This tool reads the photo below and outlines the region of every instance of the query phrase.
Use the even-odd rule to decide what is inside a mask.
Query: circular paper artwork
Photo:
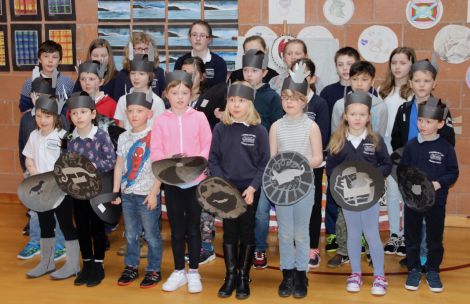
[[[440,21],[443,14],[443,6],[440,0],[413,0],[408,2],[406,9],[406,17],[409,23],[413,26],[419,29],[427,29],[431,28],[436,25]]]
[[[360,35],[358,41],[358,47],[359,51],[364,58],[365,59],[371,62],[378,63],[384,63],[388,61],[391,53],[398,45],[398,40],[396,34],[389,28],[384,26],[374,25],[365,29]]]
[[[285,71],[286,68],[283,59],[283,55],[282,55],[285,47],[288,41],[295,38],[295,37],[287,35],[282,35],[284,36],[280,36],[274,40],[270,49],[269,48],[270,56],[270,63],[274,64],[279,74],[279,71]]]
[[[248,37],[256,35],[260,36],[266,39],[267,38],[273,38],[273,39],[277,37],[277,35],[273,30],[268,27],[264,26],[255,26],[251,28],[245,33],[245,37]]]
[[[304,28],[297,34],[297,38],[300,39],[310,38],[314,39],[325,38],[329,38],[334,39],[334,37],[332,33],[326,28],[322,26],[309,26]]]
[[[467,70],[466,77],[466,82],[469,89],[470,89],[470,66]]]
[[[446,61],[453,64],[458,64],[464,62],[470,58],[470,29],[464,26],[458,25],[447,25],[440,30],[436,35],[434,42],[434,49],[442,60]]]
[[[323,12],[326,19],[331,23],[335,25],[343,25],[347,23],[352,17],[354,13],[355,6],[352,0],[327,0],[323,6]]]

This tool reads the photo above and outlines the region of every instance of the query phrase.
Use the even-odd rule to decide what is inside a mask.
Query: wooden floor
[[[47,276],[36,279],[26,279],[25,273],[37,264],[39,257],[26,261],[18,260],[16,256],[28,239],[20,234],[25,221],[24,209],[20,204],[0,203],[0,260],[0,272],[3,276],[0,286],[0,304],[21,303],[32,303],[36,304],[49,303],[63,304],[82,303],[142,303],[192,303],[233,303],[237,301],[234,297],[225,300],[217,298],[217,291],[222,283],[225,272],[223,258],[220,257],[222,231],[218,230],[216,238],[216,251],[219,255],[216,260],[200,267],[204,291],[195,295],[188,294],[185,287],[170,293],[161,291],[161,285],[149,290],[139,289],[138,282],[126,287],[117,286],[116,282],[123,268],[123,258],[116,255],[117,248],[124,243],[122,228],[110,235],[111,248],[107,253],[105,261],[106,278],[99,286],[92,288],[73,286],[73,279],[62,281],[52,281]],[[405,271],[398,265],[399,257],[389,256],[385,257],[387,277],[389,284],[388,295],[380,298],[373,297],[369,292],[371,284],[370,268],[363,261],[363,272],[370,275],[365,277],[363,290],[357,294],[351,294],[345,291],[345,281],[350,269],[348,265],[336,270],[326,267],[327,256],[322,252],[321,267],[309,273],[309,295],[301,301],[312,303],[427,303],[470,303],[470,229],[460,228],[445,228],[445,245],[446,251],[443,265],[442,278],[445,288],[443,294],[435,294],[429,291],[426,284],[422,282],[419,291],[411,292],[404,289]],[[281,279],[281,274],[278,269],[279,261],[276,234],[270,232],[268,255],[270,267],[264,270],[255,270],[251,272],[252,281],[251,285],[252,295],[245,303],[292,303],[300,301],[292,298],[282,299],[277,295],[277,287]],[[164,281],[174,268],[170,245],[170,236],[167,222],[165,222],[162,235],[164,250],[162,273]],[[322,248],[324,248],[324,237],[322,237]]]

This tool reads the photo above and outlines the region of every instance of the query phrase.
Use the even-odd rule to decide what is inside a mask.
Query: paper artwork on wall
[[[12,46],[15,46],[12,50],[12,63],[14,71],[30,71],[37,63],[37,54],[39,46],[39,41],[42,41],[41,34],[41,25],[31,24],[12,24],[11,28]]]
[[[154,21],[161,22],[165,21],[165,7],[166,5],[164,0],[155,1],[153,0],[141,0],[139,1],[133,1],[133,17],[135,22],[145,21]]]
[[[443,13],[444,9],[441,0],[412,0],[408,2],[406,9],[406,17],[409,23],[413,26],[419,29],[428,29],[434,27],[441,20]]]
[[[73,71],[75,70],[76,56],[75,45],[76,47],[75,24],[46,24],[45,29],[46,35],[46,39],[50,39],[56,42],[62,46],[62,58],[60,68],[62,70]]]
[[[283,24],[285,20],[289,24],[305,24],[305,0],[269,0],[269,24]]]
[[[355,6],[353,0],[326,0],[323,6],[323,13],[325,17],[331,24],[336,25],[343,25],[347,23],[351,19],[354,14]]]
[[[297,35],[298,40],[299,39],[310,38],[316,38],[314,39],[323,38],[334,38],[333,34],[326,28],[322,26],[307,26],[309,27],[305,27],[301,30],[299,32]]]
[[[34,21],[41,20],[41,12],[39,2],[39,0],[10,0],[10,12],[11,12],[10,16],[12,21]]]
[[[157,47],[158,48],[164,48],[165,44],[165,31],[163,23],[162,25],[134,25],[133,30],[135,32],[143,32],[147,33],[151,36],[154,43]]]
[[[5,25],[0,25],[0,71],[8,71],[10,70],[9,65],[8,44],[8,39],[7,26]]]
[[[237,52],[233,51],[224,51],[222,52],[218,52],[217,54],[223,58],[227,65],[227,69],[228,71],[232,71],[235,70],[235,65],[237,54]]]
[[[468,27],[460,25],[447,25],[440,30],[436,35],[434,41],[434,50],[437,52],[441,59],[450,63],[457,64],[464,62],[470,58],[470,30]]]
[[[201,1],[173,0],[168,0],[168,22],[176,22],[187,21],[189,22],[201,19]]]
[[[129,26],[124,26],[98,25],[98,37],[101,38],[106,39],[110,44],[113,49],[122,49],[128,45],[130,34],[130,30]]]
[[[393,30],[384,26],[374,25],[365,29],[360,35],[358,39],[358,49],[362,56],[367,60],[376,63],[384,63],[388,61],[391,53],[398,45],[398,40],[396,35]]]
[[[75,20],[75,2],[72,0],[45,0],[44,6],[45,14],[45,20],[64,20],[68,21]]]
[[[470,89],[470,66],[469,66],[466,73],[466,83],[468,88]]]
[[[210,23],[225,22],[233,22],[238,23],[238,0],[224,1],[204,0],[204,19]]]
[[[107,22],[126,21],[130,21],[130,1],[112,1],[98,0],[98,18],[99,22]]]
[[[213,36],[211,44],[211,47],[219,49],[226,49],[230,48],[233,49],[237,48],[237,41],[236,39],[238,35],[238,27],[237,23],[232,25],[212,25],[212,30]]]

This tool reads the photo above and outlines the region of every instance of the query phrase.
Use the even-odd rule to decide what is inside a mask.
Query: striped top
[[[301,154],[309,159],[313,156],[312,153],[310,141],[310,131],[313,121],[309,119],[307,115],[303,114],[300,118],[292,119],[294,118],[289,118],[285,115],[277,121],[277,138],[278,152],[291,151],[297,152]]]

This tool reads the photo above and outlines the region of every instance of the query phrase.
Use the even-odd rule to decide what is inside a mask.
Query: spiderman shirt
[[[148,128],[143,131],[138,133],[132,133],[131,131],[127,131],[121,134],[118,141],[117,155],[121,156],[124,160],[124,164],[121,188],[123,193],[130,194],[146,195],[149,193],[154,182],[154,176],[151,169],[150,150],[151,129]]]

